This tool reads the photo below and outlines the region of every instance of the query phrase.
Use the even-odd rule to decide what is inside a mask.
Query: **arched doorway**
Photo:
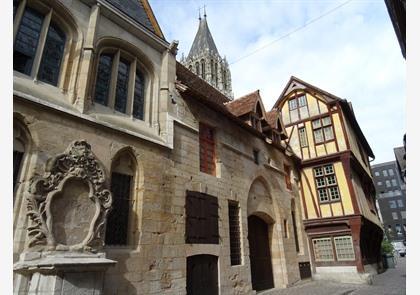
[[[252,288],[257,291],[269,289],[274,287],[273,275],[269,241],[269,232],[268,234],[269,225],[262,219],[254,215],[248,216],[248,234],[252,281]]]
[[[218,257],[213,255],[196,255],[187,257],[187,295],[215,295],[219,294],[218,287]]]

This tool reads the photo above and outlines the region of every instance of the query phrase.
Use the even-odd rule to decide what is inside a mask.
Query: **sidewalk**
[[[395,269],[387,269],[384,273],[374,276],[372,285],[347,284],[325,281],[309,281],[289,288],[277,290],[269,290],[257,294],[266,295],[405,295],[406,281],[405,282],[406,272],[405,266],[406,264],[406,258],[397,257],[397,264]]]

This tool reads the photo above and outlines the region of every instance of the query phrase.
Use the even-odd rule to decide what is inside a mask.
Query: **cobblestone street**
[[[402,295],[406,294],[405,290],[406,286],[406,257],[402,258],[397,258],[397,263],[396,268],[387,269],[384,273],[374,276],[372,285],[343,284],[326,281],[309,281],[286,289],[278,290],[272,290],[258,293],[262,295]]]

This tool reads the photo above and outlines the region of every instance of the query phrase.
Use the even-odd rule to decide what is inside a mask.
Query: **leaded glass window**
[[[314,168],[314,174],[315,182],[319,198],[320,203],[324,203],[330,201],[336,201],[340,200],[340,193],[333,166],[332,164],[322,166]]]
[[[122,59],[120,59],[118,70],[116,89],[115,105],[114,108],[118,111],[124,113],[126,112],[127,100],[128,85],[129,79],[129,74],[130,66],[128,62]]]
[[[315,143],[317,144],[332,140],[334,139],[334,132],[331,120],[331,117],[327,116],[320,119],[313,120],[312,123],[313,130]]]
[[[342,236],[338,237],[334,237],[334,241],[335,245],[337,260],[340,261],[345,261],[349,260],[351,261],[355,259],[355,255],[353,246],[352,237],[350,236]]]
[[[39,80],[56,86],[58,82],[58,78],[59,76],[61,63],[63,56],[64,49],[66,38],[65,34],[55,25],[51,24],[48,30],[42,58],[38,75]]]
[[[111,77],[113,55],[109,54],[103,54],[100,56],[97,74],[96,86],[95,93],[95,101],[103,105],[107,105],[108,103],[109,90]]]
[[[19,28],[17,33],[14,47],[13,62],[13,69],[24,74],[29,75],[31,74],[31,72],[40,36],[44,17],[40,14],[34,10],[30,8],[26,8],[21,20]]]
[[[334,261],[334,256],[331,238],[321,238],[317,239],[312,239],[314,252],[315,260],[318,261]]]
[[[302,147],[307,147],[308,145],[307,137],[306,133],[306,129],[304,128],[300,128],[299,131],[299,138],[301,146]]]
[[[292,122],[304,119],[308,117],[309,115],[307,103],[306,94],[296,96],[288,101],[289,105],[290,118]]]
[[[134,93],[133,112],[133,117],[142,120],[144,119],[144,79],[142,73],[139,71],[136,72],[135,87]]]

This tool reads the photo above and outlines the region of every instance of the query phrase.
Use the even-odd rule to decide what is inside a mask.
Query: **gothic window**
[[[214,63],[213,58],[210,62],[211,77],[211,81],[214,82],[215,78],[214,71]]]
[[[229,201],[228,207],[229,221],[229,229],[230,247],[231,265],[241,265],[241,252],[240,225],[239,206],[238,202]]]
[[[21,126],[19,122],[14,121],[13,132],[13,191],[15,192],[19,184],[22,177],[22,167],[24,160],[25,156],[25,152],[27,149],[29,141],[27,134]],[[12,200],[15,201],[15,194]]]
[[[219,244],[219,230],[218,221],[219,217],[218,212],[218,200],[216,197],[203,193],[187,191],[185,208],[186,214],[186,243],[193,244]]]
[[[298,252],[300,251],[299,246],[299,242],[297,228],[296,219],[295,208],[295,204],[292,199],[291,211],[292,223],[294,236],[295,242],[296,252]]]
[[[200,73],[200,67],[198,61],[197,63],[196,61],[195,66],[196,75],[199,75]]]
[[[108,216],[106,228],[105,245],[120,246],[128,245],[129,241],[128,231],[129,227],[129,217],[133,202],[134,182],[134,178],[137,166],[134,157],[127,152],[123,152],[120,156],[116,157],[112,164],[111,181],[111,190],[113,198],[112,209]]]
[[[312,121],[313,132],[314,136],[315,144],[319,144],[325,142],[330,141],[334,139],[333,127],[332,126],[331,117],[330,118],[329,116],[318,119]]]
[[[34,9],[28,6],[24,8],[23,13],[19,19],[15,18],[14,22],[19,24],[14,41],[13,64],[13,69],[26,75],[36,77],[41,81],[56,86],[58,85],[60,70],[63,58],[66,41],[66,35],[52,19],[53,11],[51,10],[45,14],[41,13]],[[14,14],[19,5],[25,5],[26,1],[18,3],[14,2]]]
[[[118,49],[105,48],[102,52],[99,57],[96,76],[96,82],[94,92],[94,99],[96,103],[112,108],[118,112],[130,115],[134,118],[144,120],[145,100],[145,89],[146,81],[144,73],[140,65],[140,61],[128,53]]]
[[[203,58],[201,61],[201,78],[204,79],[206,78],[205,73],[206,75],[205,66],[205,61]]]
[[[214,129],[203,123],[199,123],[199,129],[200,163],[200,171],[213,175],[215,174],[215,144]]]
[[[340,193],[333,166],[332,164],[316,167],[314,169],[314,177],[320,203],[331,202],[340,200]]]
[[[222,76],[223,88],[225,91],[227,88],[227,83],[226,70],[223,70]]]
[[[290,120],[293,122],[305,119],[309,116],[307,102],[306,94],[302,94],[304,95],[295,95],[294,98],[293,98],[288,101],[289,105]]]
[[[214,69],[215,73],[215,81],[217,87],[218,81],[218,66],[217,61],[214,65],[215,71]]]

